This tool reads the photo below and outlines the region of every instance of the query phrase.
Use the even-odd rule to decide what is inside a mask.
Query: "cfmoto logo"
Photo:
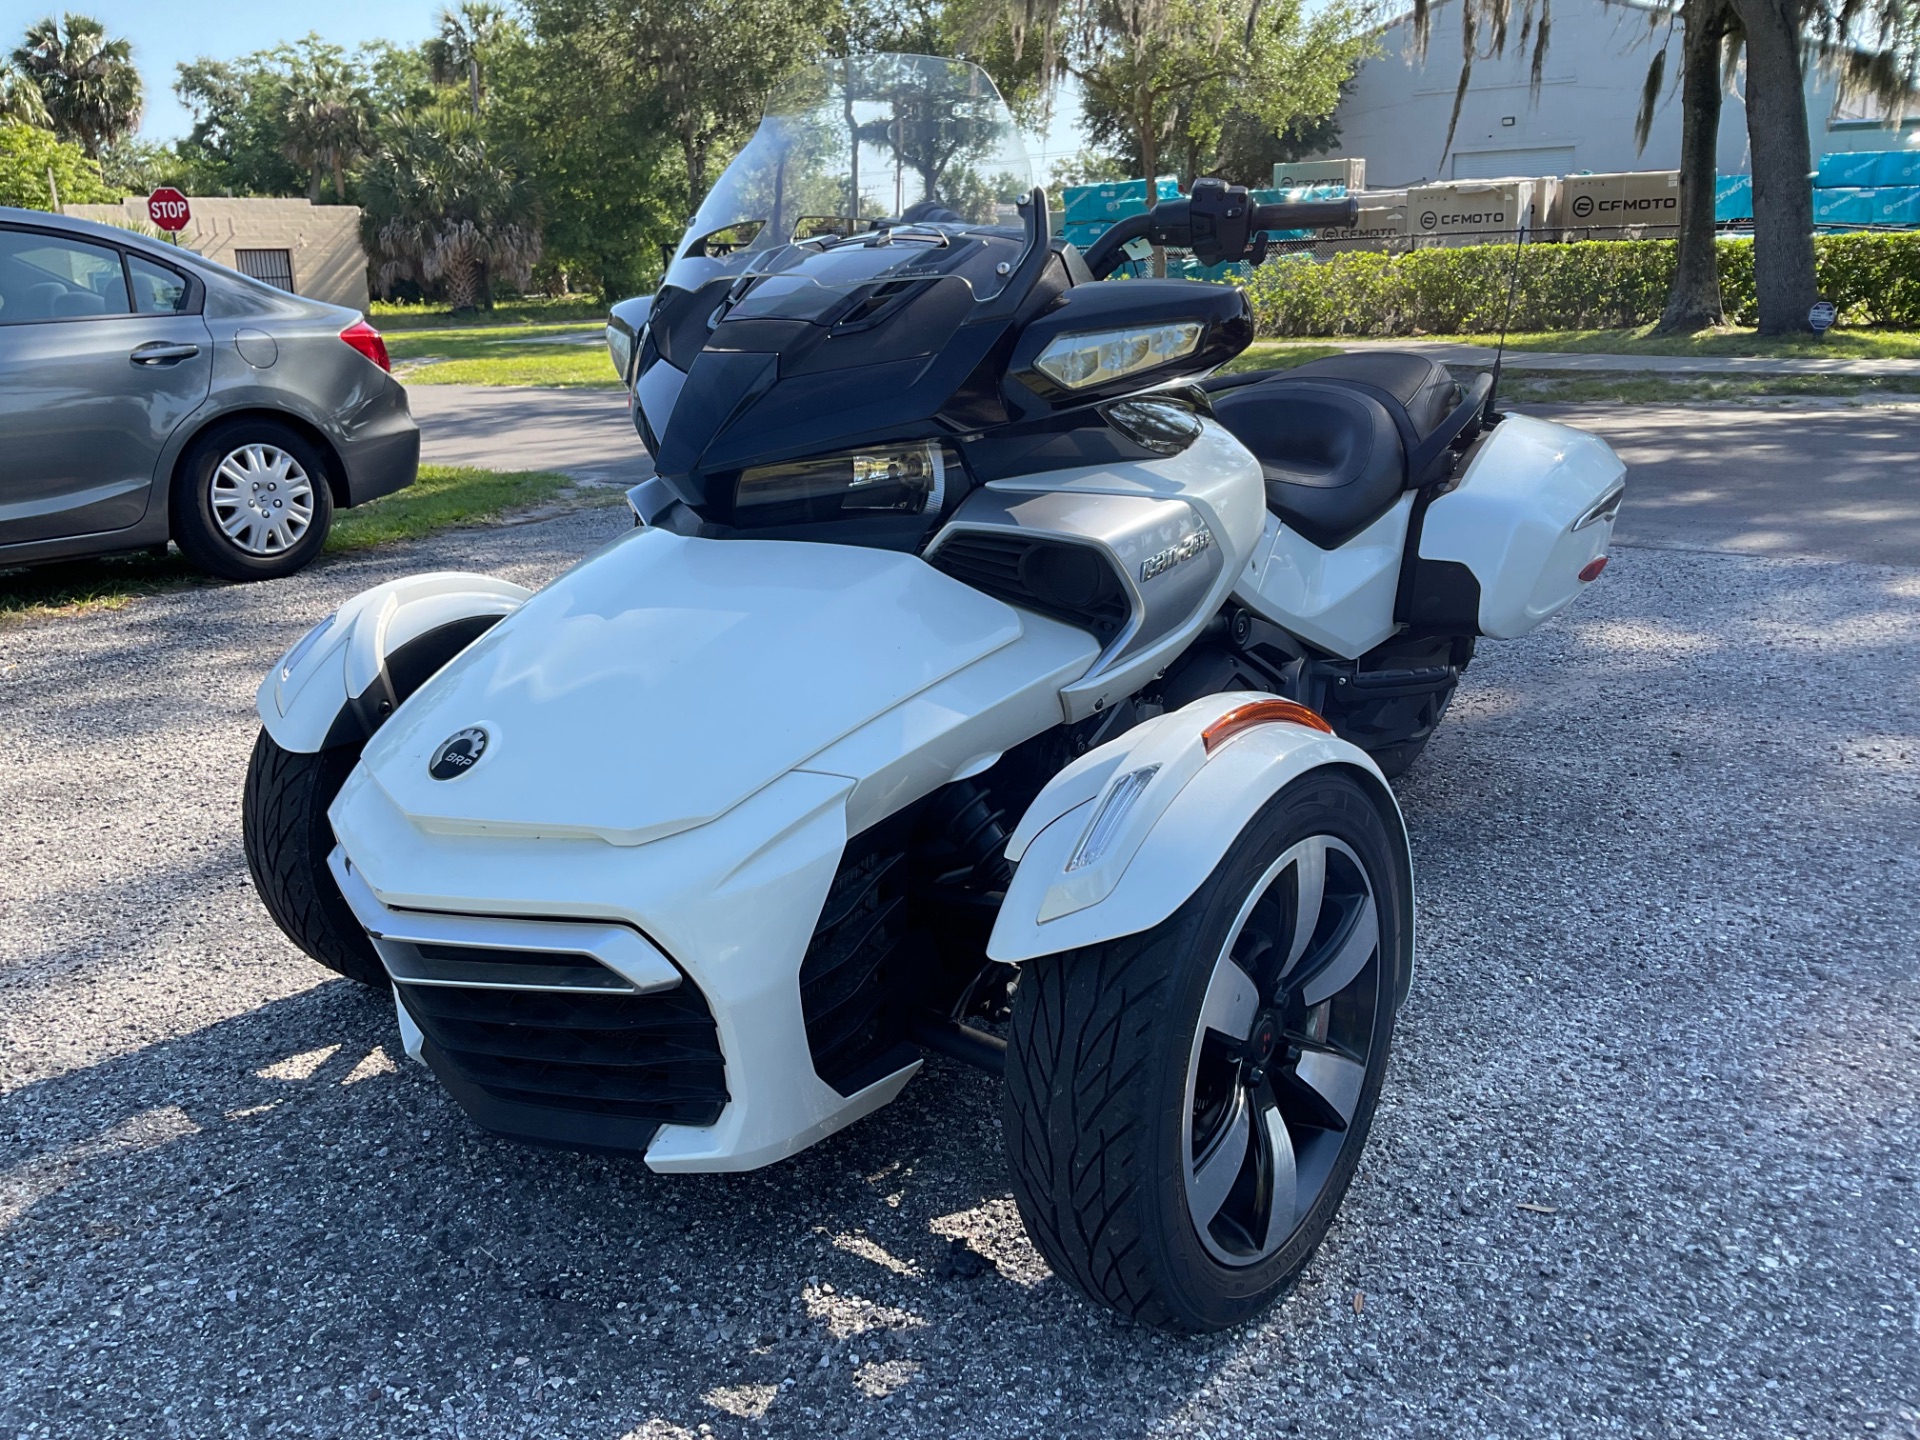
[[[1422,230],[1433,230],[1439,221],[1436,212],[1430,210],[1422,213],[1420,222]]]
[[[1589,216],[1594,212],[1595,206],[1594,198],[1590,195],[1583,194],[1576,197],[1572,203],[1572,211],[1575,216],[1583,218]]]
[[[489,742],[488,731],[479,727],[467,727],[448,738],[435,750],[429,765],[429,773],[435,780],[451,780],[468,772],[483,757]]]

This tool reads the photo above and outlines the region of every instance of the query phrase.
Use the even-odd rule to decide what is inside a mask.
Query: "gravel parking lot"
[[[185,591],[0,631],[0,1435],[585,1437],[794,1436],[1920,1436],[1920,990],[1914,974],[1920,884],[1920,569],[1627,548],[1579,608],[1525,642],[1485,644],[1443,733],[1401,788],[1417,848],[1422,958],[1369,1153],[1344,1212],[1294,1295],[1260,1324],[1206,1341],[1148,1335],[1087,1308],[1050,1277],[1020,1230],[1000,1161],[993,1083],[937,1061],[896,1106],[786,1163],[748,1177],[653,1177],[638,1161],[523,1149],[479,1134],[396,1044],[391,1001],[330,978],[281,939],[250,891],[238,839],[257,678],[302,629],[359,588],[422,567],[478,568],[537,582],[625,523],[603,509],[333,561],[280,584]]]

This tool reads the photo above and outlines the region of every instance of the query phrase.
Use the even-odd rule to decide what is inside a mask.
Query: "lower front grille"
[[[688,983],[675,991],[648,995],[600,995],[404,985],[398,987],[404,1004],[425,1036],[465,1080],[501,1101],[611,1116],[697,1126],[716,1122],[728,1098],[715,1021],[698,991]]]
[[[335,848],[328,863],[343,897],[372,938],[408,1020],[419,1032],[419,1052],[466,1111],[484,1127],[515,1137],[579,1148],[644,1150],[662,1123],[697,1127],[715,1124],[729,1102],[725,1062],[713,1013],[699,988],[636,929],[612,921],[468,915],[388,908],[340,848]]]

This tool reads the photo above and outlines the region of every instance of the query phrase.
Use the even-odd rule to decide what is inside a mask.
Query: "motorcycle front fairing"
[[[642,1150],[655,1170],[755,1168],[791,1153],[889,1100],[920,1063],[909,1047],[835,1088],[815,1072],[799,968],[849,836],[1060,721],[1060,690],[1089,669],[1100,647],[1085,631],[1007,606],[903,554],[843,545],[717,542],[646,528],[614,544],[529,600],[429,682],[375,736],[329,813],[344,866],[373,900],[359,916],[396,974],[404,1024],[423,1057],[482,1125],[523,1138]],[[502,1024],[480,1009],[501,987],[462,989],[461,951],[492,945],[525,959],[529,919],[569,935],[584,922],[630,926],[685,978],[663,993],[581,985],[571,970],[538,990],[534,1023]],[[538,1064],[543,1044],[601,1044],[606,1095],[544,1093]],[[680,1051],[628,1067],[611,1035],[655,1021],[678,1029]],[[482,757],[452,779],[435,778],[435,756],[451,736],[484,731]],[[394,917],[459,917],[460,944],[414,943]],[[659,1123],[660,1106],[683,1102],[684,1123]],[[705,1091],[675,1076],[707,1074]]]

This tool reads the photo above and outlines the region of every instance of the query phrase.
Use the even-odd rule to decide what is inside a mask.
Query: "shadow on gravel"
[[[62,1433],[399,1433],[677,1436],[710,1424],[721,1433],[896,1433],[905,1425],[954,1434],[1003,1407],[1036,1419],[1058,1405],[1135,1415],[1142,1429],[1186,1399],[1233,1346],[1149,1336],[1087,1309],[1044,1272],[1006,1196],[991,1083],[970,1072],[925,1074],[894,1107],[786,1163],[750,1176],[655,1177],[636,1159],[537,1150],[497,1141],[474,1129],[421,1068],[397,1056],[390,1000],[339,981],[114,1061],[26,1087],[0,1101],[0,1346],[9,1352],[15,1428],[38,1416]]]

